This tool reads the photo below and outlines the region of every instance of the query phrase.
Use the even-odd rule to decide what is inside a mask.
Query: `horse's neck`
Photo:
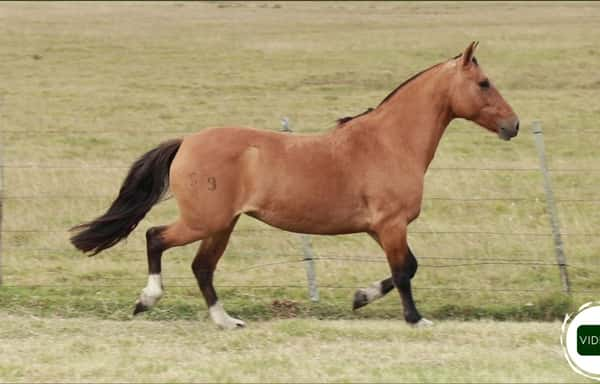
[[[425,172],[432,161],[441,138],[447,126],[453,117],[449,103],[449,84],[437,70],[436,73],[425,74],[409,83],[389,100],[380,106],[378,113],[374,115],[374,122],[373,127],[385,142],[404,148],[413,156],[413,161]]]

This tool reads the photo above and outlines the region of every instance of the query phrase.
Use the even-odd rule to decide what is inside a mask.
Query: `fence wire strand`
[[[531,237],[553,237],[552,233],[534,232],[518,232],[496,231],[482,231],[460,230],[411,230],[408,235],[469,235],[492,236],[508,236]],[[70,232],[66,229],[64,230],[46,229],[3,229],[0,232],[5,233],[41,233],[54,234],[61,233],[66,234]],[[277,229],[261,229],[243,229],[234,231],[234,234],[269,233],[283,232]],[[560,235],[567,237],[596,237],[600,236],[600,232],[565,232]],[[300,233],[282,231],[288,234],[298,234]],[[326,236],[328,235],[310,234],[306,235]]]
[[[436,286],[423,286],[415,285],[411,288],[417,291],[439,291],[464,292],[525,293],[548,293],[549,289],[537,289],[533,288],[529,289],[523,288],[518,289],[504,288],[478,288],[458,287]],[[55,283],[57,284],[42,283],[38,284],[21,284],[15,285],[5,284],[4,287],[13,288],[28,288],[32,289],[39,288],[65,288],[80,289],[81,287],[104,288],[126,288],[135,289],[140,288],[140,285],[128,284],[78,284],[78,285]],[[246,284],[219,284],[217,288],[231,289],[307,289],[306,285],[274,284],[270,284],[262,285],[258,284],[254,285]],[[365,287],[363,286],[335,285],[319,285],[319,289],[336,290],[356,290]],[[169,284],[167,288],[179,288],[196,289],[199,287],[195,284]],[[571,292],[577,294],[600,294],[600,290],[580,289],[582,290],[572,290]],[[557,292],[561,289],[556,289]]]
[[[438,201],[461,202],[533,202],[544,203],[543,197],[477,197],[467,198],[445,197],[435,197],[424,197],[423,201]],[[71,199],[94,200],[114,199],[117,195],[5,195],[2,199],[9,200],[67,200]],[[600,199],[595,199],[591,198],[587,199],[581,198],[559,198],[561,197],[555,199],[556,202],[590,203],[600,203]]]
[[[132,166],[120,164],[116,165],[100,164],[47,164],[31,163],[27,164],[21,163],[9,163],[2,166],[6,169],[69,169],[88,170],[92,169],[113,170],[123,170],[128,169]],[[539,168],[531,167],[463,167],[459,166],[453,167],[432,166],[428,170],[439,171],[469,171],[492,172],[539,172]],[[548,169],[551,172],[570,172],[579,173],[594,172],[592,173],[600,172],[600,168],[563,168],[557,167]]]
[[[30,129],[24,130],[20,130],[2,129],[0,134],[15,134],[31,136],[36,135],[50,134],[67,135],[96,135],[100,134],[133,135],[137,134],[142,135],[155,134],[178,135],[197,134],[198,130],[172,130],[159,129],[137,130],[59,130],[55,129],[41,130]],[[593,133],[600,134],[600,129],[580,129],[558,128],[555,130],[546,131],[546,135],[569,134],[577,134],[575,133],[588,134]],[[448,130],[445,134],[450,135],[466,135],[473,136],[469,127],[463,130],[459,129]],[[497,139],[492,135],[482,136],[478,138],[489,138],[491,141]],[[325,126],[329,123],[325,122],[321,124]]]

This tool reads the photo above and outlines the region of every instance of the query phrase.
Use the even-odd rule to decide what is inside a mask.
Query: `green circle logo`
[[[588,303],[580,307],[576,313],[570,315],[566,315],[562,326],[561,339],[561,343],[566,360],[575,372],[589,378],[600,380],[600,302]]]

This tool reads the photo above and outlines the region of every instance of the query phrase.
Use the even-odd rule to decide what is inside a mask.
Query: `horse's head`
[[[452,111],[455,116],[470,120],[491,131],[497,133],[499,137],[505,140],[509,140],[517,135],[519,128],[519,119],[511,107],[504,99],[491,81],[484,73],[473,55],[478,43],[472,42],[465,50],[462,55],[454,59],[454,74],[451,85],[450,97]]]

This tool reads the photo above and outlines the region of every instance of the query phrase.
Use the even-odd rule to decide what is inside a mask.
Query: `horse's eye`
[[[481,81],[478,83],[481,88],[488,88],[490,87],[490,83],[488,79]]]

